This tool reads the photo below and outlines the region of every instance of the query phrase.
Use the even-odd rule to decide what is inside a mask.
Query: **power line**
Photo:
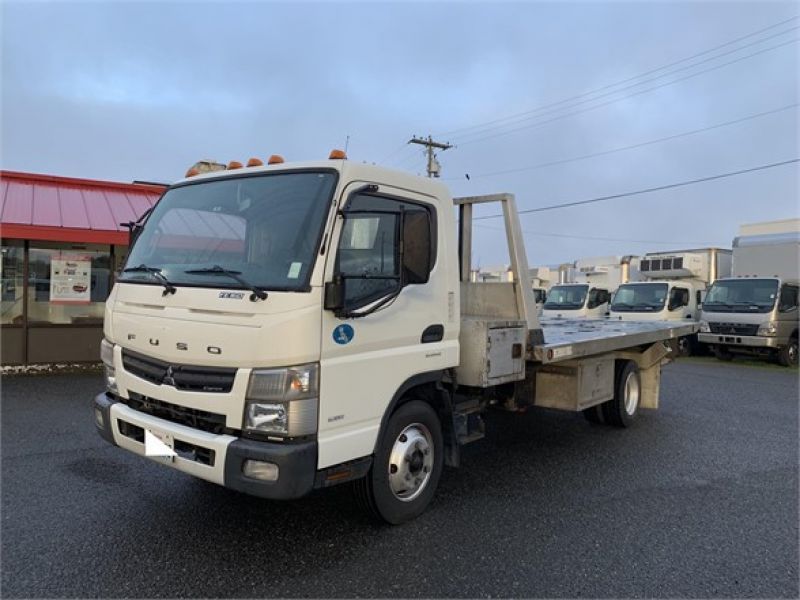
[[[748,121],[798,107],[798,102],[786,106],[705,127],[625,146],[588,154],[536,164],[528,166],[485,173],[474,174],[470,173],[470,179],[500,175],[544,168],[611,154],[672,140]],[[454,180],[462,178],[447,178],[447,180]]]
[[[595,203],[675,188],[739,175],[782,166],[799,162],[800,158],[795,158],[788,160],[759,166],[726,173],[715,175],[638,190],[583,200],[552,205],[518,211],[518,214],[526,214]],[[474,217],[474,220],[482,220],[503,217],[498,214],[478,217]]]
[[[645,93],[695,77],[730,65],[781,47],[797,42],[800,38],[796,38],[758,51],[712,67],[666,82],[613,99],[572,112],[550,118],[543,121],[536,122],[516,128],[491,134],[473,139],[459,142],[458,145],[462,146],[510,134],[515,132],[540,126],[575,115],[580,114]]]
[[[460,128],[436,134],[438,136],[445,136],[491,125],[505,121],[514,120],[526,115],[538,112],[541,110],[562,104],[594,94],[635,80],[648,75],[691,60],[707,54],[778,27],[795,20],[799,17],[794,16],[790,18],[708,49],[692,55],[610,84],[570,97],[513,115],[489,121],[477,125]]]
[[[633,88],[662,79],[665,77],[687,70],[717,59],[723,57],[782,35],[791,31],[797,30],[800,26],[797,26],[790,29],[741,47],[709,58],[687,66],[676,69],[650,79],[646,79],[625,87],[624,87],[577,102],[569,106],[548,111],[536,116],[528,117],[505,125],[512,125],[521,123],[533,119],[537,119],[564,110],[568,110],[587,103],[596,101]],[[487,133],[500,127],[486,128],[482,131],[476,131],[467,135],[467,137]],[[702,71],[698,74],[704,73],[716,69],[713,68],[708,70]],[[732,63],[726,63],[717,67],[722,67]],[[478,140],[471,140],[463,143],[470,143]],[[680,81],[680,79],[674,81]]]

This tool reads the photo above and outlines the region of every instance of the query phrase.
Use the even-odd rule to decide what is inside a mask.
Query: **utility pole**
[[[427,171],[428,177],[434,177],[438,178],[440,176],[441,168],[433,149],[436,148],[443,151],[453,147],[450,143],[435,142],[430,135],[426,139],[415,136],[407,143],[412,143],[422,145],[426,147],[427,161]]]

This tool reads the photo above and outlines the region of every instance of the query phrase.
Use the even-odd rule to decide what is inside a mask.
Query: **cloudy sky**
[[[412,135],[431,135],[456,147],[439,154],[443,178],[457,196],[510,190],[523,210],[635,191],[787,161],[798,157],[798,5],[794,2],[570,2],[283,3],[143,2],[3,2],[2,9],[2,169],[101,179],[171,181],[181,177],[189,165],[202,157],[225,161],[280,153],[290,160],[320,159],[349,140],[348,157],[425,174],[422,148],[405,144]],[[522,215],[530,264],[552,264],[587,256],[629,254],[710,245],[729,246],[740,223],[798,216],[798,162],[746,174],[580,206]],[[486,219],[476,233],[475,261],[484,266],[507,261],[499,220]]]

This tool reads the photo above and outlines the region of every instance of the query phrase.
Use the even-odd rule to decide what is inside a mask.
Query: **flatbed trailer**
[[[565,359],[573,359],[601,354],[678,338],[697,332],[697,326],[691,323],[647,321],[575,320],[560,319],[541,321],[545,342],[534,346],[534,356],[536,361],[546,364],[559,362]]]

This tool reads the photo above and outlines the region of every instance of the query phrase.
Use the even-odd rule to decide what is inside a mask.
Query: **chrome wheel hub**
[[[626,379],[624,389],[624,405],[626,413],[630,416],[634,415],[638,406],[640,394],[640,383],[638,378],[635,373],[629,373]]]
[[[390,488],[395,497],[402,501],[412,501],[422,493],[431,477],[434,461],[434,451],[432,435],[425,425],[416,423],[406,426],[395,441],[389,457],[388,474]]]

